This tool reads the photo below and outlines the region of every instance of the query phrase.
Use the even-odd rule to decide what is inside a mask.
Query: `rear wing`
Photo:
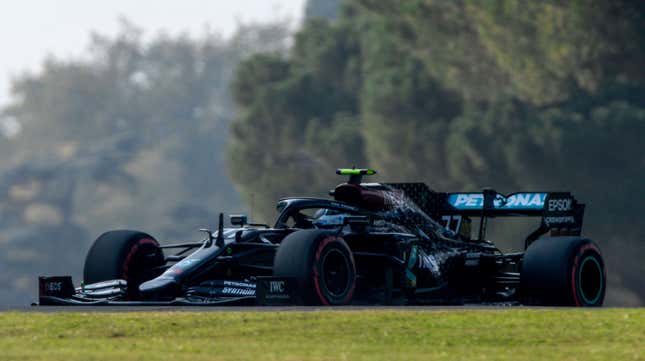
[[[570,192],[519,192],[503,195],[491,189],[485,189],[481,192],[461,192],[449,193],[432,191],[425,183],[390,183],[386,186],[401,190],[427,214],[434,219],[445,224],[449,229],[453,217],[480,217],[484,219],[490,217],[510,217],[514,216],[541,217],[541,225],[537,236],[550,231],[554,235],[580,235],[582,227],[585,205],[578,202]]]

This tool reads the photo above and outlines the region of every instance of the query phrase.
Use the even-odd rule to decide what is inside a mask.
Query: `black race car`
[[[311,305],[386,304],[455,304],[488,303],[578,306],[600,306],[603,302],[606,286],[605,268],[599,247],[589,239],[580,236],[584,207],[568,192],[522,192],[504,196],[490,189],[475,193],[453,193],[435,192],[422,183],[362,183],[362,177],[376,172],[366,169],[338,169],[337,174],[349,175],[349,180],[331,191],[331,199],[297,197],[281,199],[277,205],[279,214],[273,226],[248,223],[245,216],[230,216],[232,228],[224,228],[221,213],[218,231],[202,230],[207,235],[203,241],[175,244],[161,244],[147,233],[125,230],[110,231],[101,235],[90,248],[84,264],[84,282],[75,288],[70,277],[39,277],[39,305],[153,305],[288,304]],[[541,217],[540,225],[524,239],[524,252],[502,253],[486,236],[487,219],[507,216]],[[472,224],[478,225],[476,235],[471,234]]]

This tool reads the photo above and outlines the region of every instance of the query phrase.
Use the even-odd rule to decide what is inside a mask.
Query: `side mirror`
[[[244,227],[244,225],[248,224],[248,220],[246,215],[231,215],[229,216],[230,222],[231,224],[237,226]]]

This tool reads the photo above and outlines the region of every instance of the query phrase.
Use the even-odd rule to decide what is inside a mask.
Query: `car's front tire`
[[[322,230],[301,230],[288,235],[281,243],[276,253],[273,268],[273,276],[278,277],[288,277],[296,280],[300,303],[308,305],[345,305],[351,302],[356,284],[356,273],[354,260],[351,251],[344,240],[333,232]]]
[[[121,278],[127,282],[128,298],[135,299],[139,297],[139,285],[144,282],[157,276],[159,272],[154,269],[165,264],[163,252],[158,243],[152,236],[142,232],[126,230],[117,230],[104,233],[96,239],[87,254],[84,266],[84,282],[88,284]]]

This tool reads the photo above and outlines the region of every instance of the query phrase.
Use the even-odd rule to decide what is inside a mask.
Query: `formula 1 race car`
[[[206,235],[203,241],[174,244],[161,244],[147,233],[125,230],[110,231],[103,234],[92,245],[85,260],[83,282],[75,288],[69,276],[39,278],[39,305],[258,305],[465,304],[473,303],[578,306],[599,306],[603,304],[606,286],[605,268],[598,245],[580,235],[584,208],[569,192],[521,192],[504,196],[489,188],[477,193],[447,193],[434,191],[422,183],[362,183],[362,176],[376,174],[370,169],[340,169],[336,172],[350,178],[330,192],[332,199],[296,197],[282,199],[276,204],[279,213],[273,226],[249,223],[243,215],[230,216],[231,228],[224,228],[220,213],[218,231],[202,230]],[[492,217],[540,217],[540,226],[524,238],[524,252],[502,253],[486,236],[487,221]],[[471,234],[474,221],[477,226],[476,238]]]

